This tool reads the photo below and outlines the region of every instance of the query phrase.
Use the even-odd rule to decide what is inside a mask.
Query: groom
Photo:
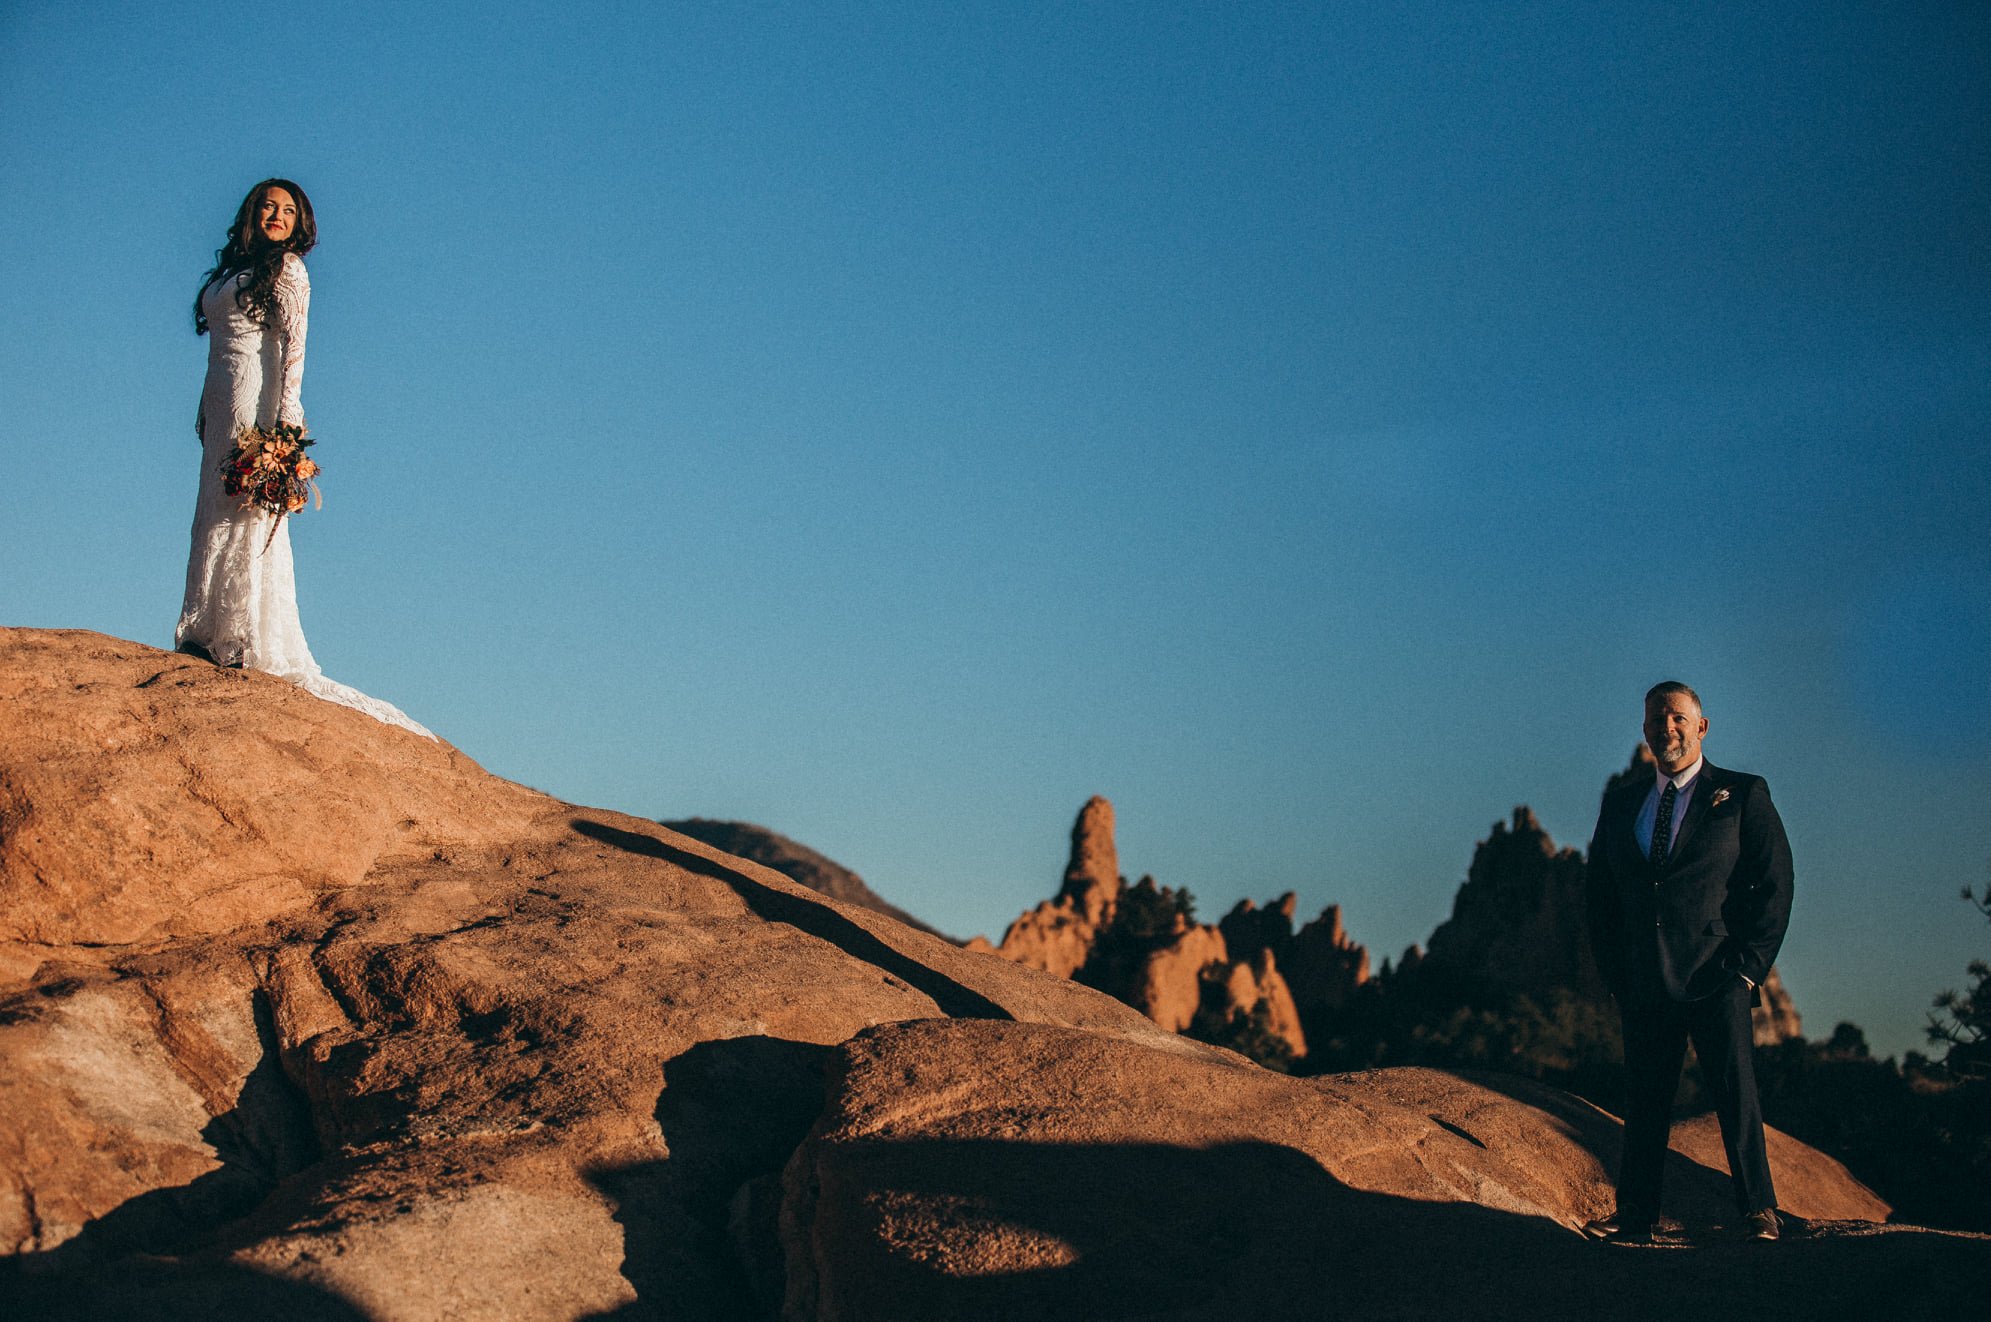
[[[1626,1117],[1614,1216],[1585,1225],[1590,1237],[1617,1243],[1648,1243],[1658,1213],[1671,1110],[1687,1041],[1691,1039],[1715,1104],[1744,1233],[1749,1239],[1774,1240],[1780,1234],[1753,1069],[1751,1007],[1783,940],[1792,900],[1792,861],[1785,832],[1763,778],[1713,767],[1700,753],[1708,725],[1698,697],[1686,684],[1669,681],[1654,686],[1645,697],[1643,733],[1656,763],[1655,772],[1606,794],[1589,851],[1587,877],[1588,922],[1597,964],[1622,1013],[1627,1090]]]

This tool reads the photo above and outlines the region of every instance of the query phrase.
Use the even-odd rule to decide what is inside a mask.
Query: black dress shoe
[[[1607,1217],[1585,1223],[1581,1232],[1589,1239],[1603,1243],[1629,1245],[1644,1245],[1653,1243],[1653,1220],[1619,1212]]]
[[[1767,1208],[1748,1213],[1741,1222],[1741,1236],[1749,1241],[1777,1241],[1780,1237],[1781,1231],[1779,1219],[1774,1209]]]

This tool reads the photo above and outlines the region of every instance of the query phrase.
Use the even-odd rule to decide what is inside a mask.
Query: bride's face
[[[264,239],[273,244],[282,242],[290,237],[296,225],[297,205],[289,192],[281,188],[270,188],[263,196],[257,208],[256,226]]]

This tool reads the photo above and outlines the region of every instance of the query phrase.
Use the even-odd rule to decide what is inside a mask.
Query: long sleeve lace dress
[[[277,313],[271,326],[257,321],[237,305],[235,294],[242,276],[219,280],[202,292],[202,308],[210,327],[209,357],[197,426],[202,442],[202,463],[183,608],[176,631],[175,646],[191,643],[203,648],[218,664],[244,666],[286,678],[316,695],[426,736],[431,733],[393,706],[326,677],[313,658],[302,631],[296,597],[293,558],[287,520],[271,530],[274,515],[262,509],[243,509],[224,489],[220,470],[242,428],[304,422],[300,396],[309,305],[309,281],[302,259],[287,253],[275,288]]]

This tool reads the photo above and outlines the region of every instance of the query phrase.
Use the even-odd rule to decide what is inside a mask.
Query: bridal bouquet
[[[322,497],[313,479],[322,470],[303,451],[314,443],[302,426],[279,422],[268,428],[246,427],[238,434],[233,452],[221,463],[225,494],[237,497],[242,507],[265,509],[276,516],[265,544],[266,550],[284,516],[302,509],[309,500],[322,508]]]

